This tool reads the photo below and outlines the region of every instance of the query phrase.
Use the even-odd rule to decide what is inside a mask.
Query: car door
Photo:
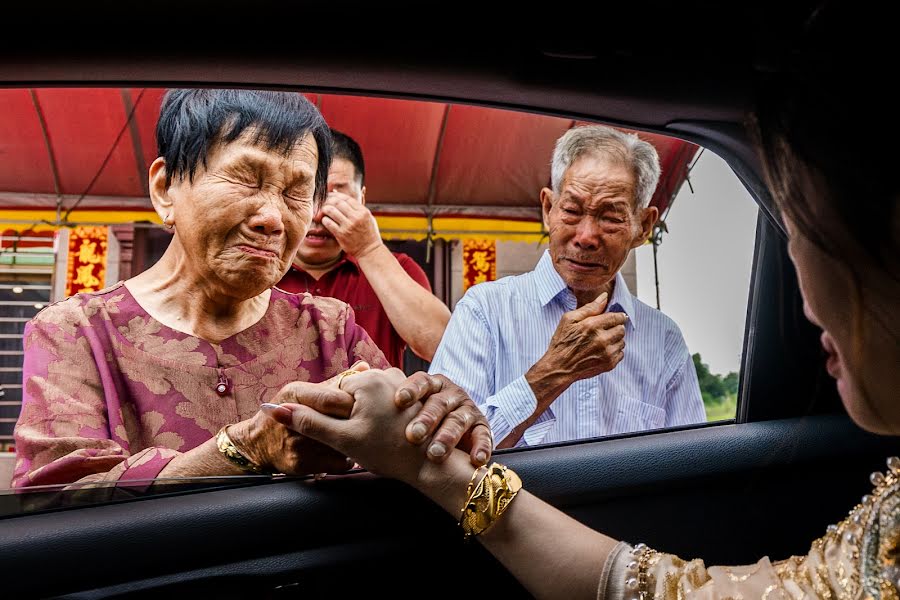
[[[568,96],[554,94],[561,84],[576,85],[577,68],[551,81],[528,81],[521,96],[502,86],[480,86],[481,70],[459,68],[452,78],[439,81],[429,73],[417,78],[402,68],[359,67],[352,81],[330,73],[331,62],[309,62],[301,78],[285,58],[262,76],[238,61],[209,73],[203,60],[144,67],[84,58],[92,80],[140,83],[178,81],[215,85],[246,84],[298,86],[305,80],[347,91],[362,91],[368,84],[397,95],[466,100],[617,123],[682,137],[713,150],[728,162],[760,204],[743,358],[739,410],[735,421],[529,449],[497,452],[496,459],[517,470],[530,491],[590,526],[620,538],[716,564],[745,564],[767,555],[777,559],[805,551],[827,524],[840,520],[870,486],[866,476],[897,448],[897,440],[864,434],[843,414],[823,367],[815,329],[804,320],[795,275],[786,254],[783,234],[762,186],[757,164],[734,107],[709,112],[730,118],[703,120],[701,111],[651,92],[623,109],[608,101],[612,91],[585,87]],[[485,592],[525,598],[528,594],[476,543],[464,543],[454,520],[401,484],[362,473],[321,479],[236,478],[179,485],[149,496],[110,489],[101,500],[48,491],[37,496],[3,495],[4,516],[0,521],[0,570],[4,597],[133,598],[185,597],[280,598],[391,594],[396,597],[455,596]],[[36,71],[26,79],[69,84],[87,77],[69,64]],[[22,74],[4,69],[4,82],[22,81]],[[471,88],[454,88],[471,76]]]

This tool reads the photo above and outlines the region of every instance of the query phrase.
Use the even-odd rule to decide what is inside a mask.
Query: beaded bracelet
[[[649,581],[648,572],[651,559],[658,554],[657,551],[650,549],[645,543],[638,543],[630,552],[633,558],[626,566],[626,576],[625,587],[627,591],[638,594],[630,599],[632,600],[650,600],[652,597],[649,587]]]

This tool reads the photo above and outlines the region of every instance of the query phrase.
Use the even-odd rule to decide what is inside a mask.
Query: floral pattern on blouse
[[[155,478],[171,459],[206,442],[224,425],[250,418],[262,403],[270,401],[285,384],[294,381],[321,382],[362,359],[375,368],[390,368],[382,353],[355,320],[351,307],[335,299],[272,290],[267,313],[256,323],[236,335],[215,344],[167,327],[146,313],[122,282],[100,292],[79,294],[45,308],[24,328],[23,405],[14,433],[17,455],[13,487]],[[227,392],[219,394],[215,387],[224,380]]]

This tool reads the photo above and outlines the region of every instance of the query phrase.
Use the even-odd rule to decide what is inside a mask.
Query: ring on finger
[[[345,378],[359,373],[359,371],[352,369],[348,369],[339,374],[337,377],[336,385],[338,389],[342,389],[341,386],[342,383]]]

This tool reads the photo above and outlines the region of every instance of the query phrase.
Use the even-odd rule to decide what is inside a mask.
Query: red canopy
[[[538,219],[538,191],[549,182],[549,163],[554,141],[576,122],[569,119],[463,105],[351,96],[308,94],[331,126],[353,136],[363,148],[367,167],[367,199],[377,212],[420,213],[429,205],[439,214]],[[113,210],[147,208],[147,167],[156,156],[154,130],[164,89],[0,89],[0,209],[54,208],[59,195],[63,195],[63,211],[84,194],[80,209]],[[664,176],[652,202],[664,210],[686,176],[687,166],[697,150],[695,145],[670,137],[639,133],[658,148]]]

